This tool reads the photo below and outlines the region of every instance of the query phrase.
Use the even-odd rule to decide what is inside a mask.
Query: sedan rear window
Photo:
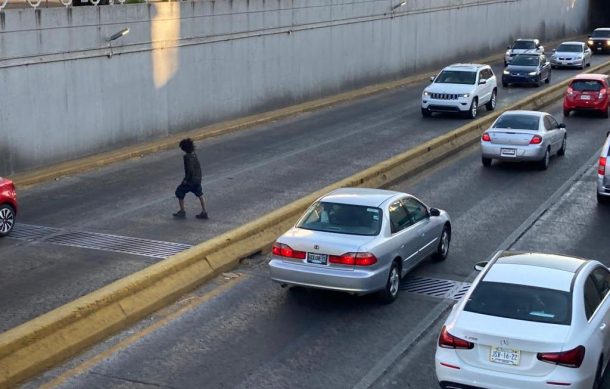
[[[499,118],[494,124],[492,128],[515,129],[538,131],[539,127],[539,123],[540,117],[531,115],[517,114],[513,114],[509,115],[504,115]]]
[[[592,33],[592,37],[595,38],[610,38],[610,30],[597,30]]]
[[[604,87],[602,83],[600,81],[594,80],[574,80],[570,86],[573,90],[578,91],[600,91]]]
[[[382,214],[381,208],[325,202],[317,202],[310,207],[297,225],[298,228],[310,230],[336,233],[356,235],[375,236],[379,234],[381,226]]]
[[[459,71],[443,70],[437,77],[434,82],[437,83],[465,84],[471,85],[475,84],[476,80],[477,73],[468,71]]]
[[[465,306],[464,311],[493,316],[535,322],[567,325],[571,324],[571,293],[552,289],[504,283],[483,281],[479,283]]]
[[[535,49],[536,47],[534,41],[516,41],[513,46],[513,49]]]

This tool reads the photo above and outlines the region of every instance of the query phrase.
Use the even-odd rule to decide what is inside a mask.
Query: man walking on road
[[[175,194],[179,202],[180,210],[172,215],[175,217],[180,218],[186,217],[184,202],[185,195],[189,192],[191,192],[199,198],[202,209],[201,213],[196,215],[197,218],[202,219],[208,219],[208,215],[206,209],[201,183],[202,177],[201,167],[196,154],[193,139],[187,138],[180,141],[179,146],[181,150],[185,152],[183,157],[185,176],[182,182],[176,189]]]

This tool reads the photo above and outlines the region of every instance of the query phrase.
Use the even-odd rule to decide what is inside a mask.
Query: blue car
[[[543,81],[548,84],[551,79],[551,64],[544,55],[536,54],[524,54],[515,56],[511,63],[504,69],[502,77],[502,83],[503,87],[507,87],[511,84],[533,84],[537,86],[541,85]]]

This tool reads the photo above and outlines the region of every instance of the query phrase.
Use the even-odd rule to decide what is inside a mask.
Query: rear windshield
[[[476,72],[463,71],[459,71],[443,70],[437,77],[434,82],[437,83],[465,84],[471,85],[475,84],[476,78]]]
[[[570,86],[573,90],[578,91],[599,91],[603,88],[603,84],[600,82],[596,80],[574,80]]]
[[[557,48],[556,52],[583,52],[583,46],[575,44],[562,44]]]
[[[298,228],[317,231],[356,235],[375,236],[379,234],[381,226],[382,212],[380,208],[324,202],[316,202],[306,212],[304,216],[297,225]]]
[[[557,290],[513,284],[483,281],[479,283],[466,304],[464,310],[470,312],[499,317],[535,322],[569,325],[571,321],[571,293]]]
[[[535,49],[536,47],[535,43],[532,41],[516,41],[513,46],[513,49]]]
[[[492,128],[519,129],[523,130],[527,130],[538,131],[539,127],[539,123],[540,117],[536,116],[521,114],[502,115],[494,124]]]
[[[592,33],[592,37],[597,38],[610,38],[610,30],[597,30]]]
[[[539,64],[539,57],[537,56],[525,55],[518,55],[513,59],[512,64],[516,65],[527,66],[538,66]]]

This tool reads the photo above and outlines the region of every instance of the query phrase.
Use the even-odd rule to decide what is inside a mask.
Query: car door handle
[[[604,331],[606,327],[606,323],[602,323],[600,326],[600,330],[603,331]]]

